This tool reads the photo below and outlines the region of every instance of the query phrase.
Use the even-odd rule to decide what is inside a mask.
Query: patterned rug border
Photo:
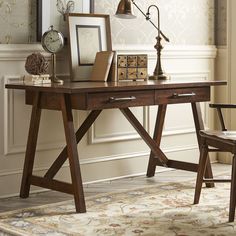
[[[98,198],[121,194],[125,193],[129,191],[135,191],[144,190],[155,187],[162,187],[170,185],[170,186],[174,186],[178,188],[182,186],[186,186],[185,190],[186,189],[190,189],[194,190],[195,186],[195,182],[192,181],[194,180],[186,180],[188,181],[178,182],[173,182],[159,183],[151,184],[147,186],[144,185],[140,187],[136,187],[128,190],[120,190],[114,191],[107,193],[103,193],[97,194],[93,196],[89,196],[85,198],[85,202],[88,202],[89,200],[93,200]],[[67,200],[55,203],[51,203],[37,206],[29,207],[16,210],[9,211],[2,213],[0,213],[0,220],[6,218],[7,216],[26,212],[33,210],[39,210],[48,207],[54,207],[59,206],[63,204],[74,203],[73,199],[69,200]],[[13,229],[6,228],[6,227],[10,227],[5,224],[2,224],[2,222],[0,222],[0,232],[0,236],[31,236],[31,234],[25,234],[25,232],[14,232]],[[171,192],[175,192],[177,188],[171,189],[167,188],[161,191],[168,191],[171,195]],[[68,215],[81,214],[87,214],[85,213],[78,213],[74,212],[68,212]],[[2,235],[1,233],[7,233],[6,235]],[[89,210],[87,207],[87,212],[89,212]],[[4,217],[1,216],[6,216]]]
[[[142,187],[135,187],[128,190],[121,190],[113,191],[105,193],[101,193],[91,196],[85,197],[85,203],[90,200],[94,200],[93,199],[107,196],[117,194],[121,194],[130,191],[130,190],[135,191],[143,189],[147,189],[152,187],[159,186],[161,187],[167,185],[167,183],[171,185],[174,184],[179,184],[181,185],[185,183],[191,184],[193,182],[194,185],[193,188],[194,190],[195,186],[195,181],[194,183],[193,180],[186,180],[188,181],[178,182],[173,182],[159,183],[151,184],[147,186],[143,185]],[[74,202],[73,198],[69,200],[66,200],[54,203],[50,203],[37,206],[35,206],[13,210],[0,213],[0,220],[3,215],[10,215],[14,213],[27,211],[33,209],[39,209],[44,208],[48,206],[55,206],[63,204],[69,202]],[[175,189],[171,190],[169,191],[174,191]],[[74,197],[71,194],[72,198]],[[24,199],[21,200],[24,201]],[[76,214],[76,212],[73,213]],[[29,197],[30,199],[30,196]]]
[[[119,190],[117,190],[105,193],[101,193],[91,196],[86,197],[85,200],[86,202],[95,200],[104,197],[111,196],[121,195],[130,191],[134,191],[145,190],[153,188],[157,188],[157,190],[159,186],[161,191],[157,192],[160,194],[164,191],[168,191],[169,195],[170,194],[176,191],[176,189],[182,189],[183,185],[184,186],[184,190],[192,190],[193,192],[192,196],[194,196],[195,182],[195,178],[190,178],[186,180],[181,182],[180,181],[176,182],[171,181],[171,182],[165,181],[167,182],[158,182],[148,183],[147,185],[143,182],[141,186],[133,187],[129,189],[123,190],[125,189]],[[38,210],[49,207],[55,207],[66,204],[71,204],[73,205],[74,200],[70,199],[68,200],[61,201],[59,202],[46,204],[13,210],[0,213],[0,220],[3,220],[8,217],[15,214],[19,214],[32,211],[33,210],[37,211]],[[0,235],[3,236],[14,235],[20,236],[26,236],[25,232],[21,231],[19,228],[17,232],[4,223],[0,222]],[[226,227],[230,226],[234,228],[234,225],[230,224],[231,223],[224,222],[221,227]],[[228,176],[226,172],[223,172],[218,175],[214,175],[217,176]],[[77,213],[75,212],[70,212],[67,212],[69,216],[71,214],[73,215]],[[89,208],[88,207],[87,212],[89,212]],[[193,203],[193,201],[191,205],[195,205]],[[167,186],[172,186],[172,188]],[[106,205],[106,202],[103,203]],[[26,234],[29,235],[31,234]]]

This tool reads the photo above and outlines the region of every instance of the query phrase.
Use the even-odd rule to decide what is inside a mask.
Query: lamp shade
[[[120,0],[120,2],[119,2],[117,10],[115,16],[121,18],[125,18],[129,19],[136,18],[136,17],[133,13],[133,9],[131,0]]]

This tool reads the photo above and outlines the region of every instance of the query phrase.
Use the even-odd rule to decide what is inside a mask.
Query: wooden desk
[[[148,178],[154,176],[157,165],[191,171],[197,171],[197,164],[190,163],[172,160],[169,160],[160,148],[161,139],[167,104],[191,103],[198,141],[199,143],[199,130],[204,129],[199,102],[210,101],[210,87],[218,85],[226,85],[226,81],[208,82],[189,82],[180,80],[176,81],[171,80],[169,81],[153,81],[131,82],[122,82],[118,83],[110,82],[106,83],[100,82],[68,82],[63,85],[54,84],[36,85],[29,85],[22,83],[7,84],[5,88],[12,89],[20,89],[25,90],[26,104],[32,105],[32,111],[28,138],[20,193],[20,197],[25,198],[29,197],[30,185],[38,186],[75,195],[74,196],[76,211],[81,213],[86,211],[77,147],[79,142],[99,115],[103,109],[118,108],[132,125],[151,149],[147,173]],[[60,110],[62,113],[67,147],[66,145],[62,151],[47,172],[43,177],[32,175],[35,156],[36,146],[40,121],[41,109]],[[152,105],[158,105],[158,109],[153,139],[146,131],[128,107],[145,106],[150,106]],[[53,179],[68,157],[69,161],[72,184],[59,181]],[[72,109],[83,110],[92,110],[87,118],[75,133],[73,121]],[[205,176],[212,179],[212,172],[209,160]]]

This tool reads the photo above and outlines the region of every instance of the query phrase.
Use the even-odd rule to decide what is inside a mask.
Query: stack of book
[[[42,84],[51,83],[50,75],[48,74],[45,74],[41,75],[27,75],[23,76],[23,81],[24,83],[35,84]]]

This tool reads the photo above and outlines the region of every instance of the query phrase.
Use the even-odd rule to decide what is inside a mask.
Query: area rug
[[[193,205],[194,186],[194,182],[186,182],[182,183],[168,183],[160,185],[154,185],[122,192],[99,195],[94,197],[86,198],[87,213],[79,214],[75,214],[74,201],[67,201],[55,204],[51,204],[33,208],[9,212],[0,215],[0,235],[25,235],[36,236],[40,235],[53,236],[113,236],[131,236],[135,235],[156,236],[193,236],[197,235],[224,236],[236,235],[236,223],[228,223],[229,189],[229,184],[219,184],[214,188],[208,189],[204,188],[201,197],[200,205]]]

